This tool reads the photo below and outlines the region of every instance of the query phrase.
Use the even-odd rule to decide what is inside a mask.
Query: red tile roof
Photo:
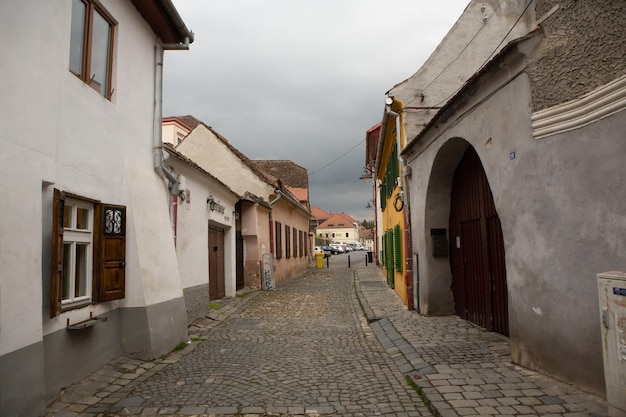
[[[354,223],[358,221],[347,214],[342,212],[343,213],[332,213],[331,216],[319,225],[318,224],[318,228],[324,229],[343,228],[353,228],[355,227]]]

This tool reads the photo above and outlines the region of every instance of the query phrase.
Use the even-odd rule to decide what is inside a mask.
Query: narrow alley
[[[283,283],[275,291],[246,293],[224,301],[223,306],[189,328],[190,344],[158,360],[149,362],[119,358],[65,391],[48,408],[47,417],[132,415],[261,416],[474,416],[499,415],[597,417],[606,415],[606,404],[602,399],[582,393],[574,388],[509,363],[508,339],[486,331],[456,317],[423,317],[404,309],[395,292],[387,287],[380,269],[353,259],[351,268],[347,268],[346,255],[333,257],[330,268],[312,269]]]

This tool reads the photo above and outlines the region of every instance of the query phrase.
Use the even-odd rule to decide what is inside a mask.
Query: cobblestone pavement
[[[400,300],[393,291],[389,291],[381,271],[377,268],[360,266],[355,269],[356,290],[372,328],[403,373],[410,376],[426,398],[434,414],[442,417],[463,416],[536,416],[599,417],[608,415],[606,400],[583,392],[576,388],[510,363],[510,348],[507,338],[487,331],[455,316],[437,317],[424,317],[403,308]]]
[[[208,317],[197,321],[189,328],[190,344],[157,360],[146,362],[120,357],[62,393],[48,408],[47,417],[97,417],[122,415],[219,416],[403,416],[535,416],[602,417],[608,415],[605,400],[510,363],[508,339],[486,331],[456,317],[424,317],[405,309],[396,293],[387,286],[380,268],[357,261],[349,269],[339,261],[338,256],[330,269],[312,269],[283,283],[271,292],[258,291],[222,301],[223,308],[211,311]]]
[[[276,290],[267,292],[260,291],[226,302],[220,314],[197,322],[190,329],[191,343],[184,350],[173,353],[157,361],[143,362],[120,358],[70,389],[48,408],[48,416],[142,415],[297,416],[428,416],[432,415],[419,396],[374,334],[363,314],[354,290],[352,269],[340,267],[320,270],[312,269],[279,285]]]

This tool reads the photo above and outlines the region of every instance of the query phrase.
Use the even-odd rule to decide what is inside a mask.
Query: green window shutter
[[[401,231],[399,225],[395,225],[393,230],[394,248],[395,262],[396,272],[402,272],[403,268],[402,254],[401,241]]]
[[[388,285],[393,288],[394,286],[394,269],[393,246],[393,231],[390,229],[384,232],[383,239],[383,248],[384,254],[383,258],[384,262],[386,276]]]

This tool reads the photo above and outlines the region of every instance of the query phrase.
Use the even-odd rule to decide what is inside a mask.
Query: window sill
[[[94,317],[92,312],[90,314],[90,318],[70,325],[69,318],[67,319],[67,323],[66,330],[83,330],[90,327],[94,326],[96,324],[105,322],[109,319],[106,317]]]

